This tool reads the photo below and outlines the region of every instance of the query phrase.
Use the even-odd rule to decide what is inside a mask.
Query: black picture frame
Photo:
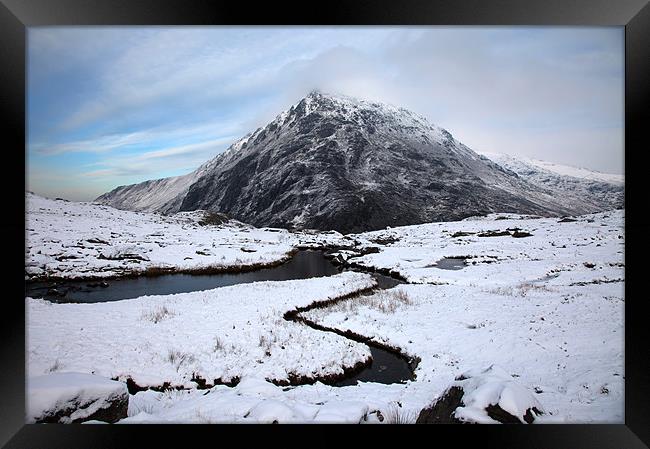
[[[25,277],[16,259],[24,259],[24,192],[25,172],[17,167],[28,162],[20,149],[25,147],[25,75],[26,27],[49,25],[269,25],[535,25],[588,26],[615,25],[625,27],[625,199],[626,206],[625,241],[626,274],[625,291],[625,425],[461,426],[400,426],[399,435],[405,445],[411,439],[436,443],[447,437],[455,446],[470,442],[490,447],[643,448],[650,444],[650,355],[645,345],[650,333],[646,324],[643,265],[631,262],[649,254],[650,219],[644,217],[644,207],[634,207],[632,203],[643,204],[646,189],[643,174],[647,149],[645,135],[648,119],[650,64],[650,7],[647,0],[497,0],[419,1],[357,0],[291,4],[275,2],[246,3],[197,0],[0,0],[0,108],[2,112],[4,173],[0,178],[6,213],[0,223],[0,231],[5,241],[4,297],[0,331],[0,443],[9,448],[133,447],[156,438],[163,447],[181,441],[185,447],[201,433],[215,444],[226,444],[224,431],[237,433],[243,444],[249,443],[251,437],[276,438],[279,427],[282,433],[281,444],[342,444],[340,426],[254,426],[254,433],[241,426],[182,426],[24,425],[25,339],[25,309],[18,299]],[[343,429],[370,444],[397,434],[394,426],[357,426]]]

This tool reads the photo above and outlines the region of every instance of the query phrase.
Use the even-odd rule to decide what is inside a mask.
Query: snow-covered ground
[[[352,331],[400,348],[408,354],[420,356],[421,360],[416,370],[417,380],[410,385],[410,394],[400,398],[404,406],[417,412],[445,388],[458,375],[467,370],[496,364],[515,376],[520,383],[539,392],[538,399],[551,414],[547,419],[571,422],[623,422],[624,379],[623,364],[624,329],[623,283],[584,286],[516,284],[508,287],[449,285],[400,285],[393,290],[403,291],[410,301],[397,302],[394,312],[381,299],[382,291],[373,297],[349,301],[328,309],[315,309],[306,314],[308,318],[326,326]]]
[[[53,419],[57,412],[66,411],[70,414],[61,418],[60,422],[65,423],[87,419],[100,410],[110,408],[114,402],[122,403],[124,409],[128,400],[127,386],[123,383],[84,373],[67,372],[69,373],[53,373],[45,375],[31,377],[27,379],[26,422],[31,423],[38,422],[49,417],[52,422],[59,422],[58,419]]]
[[[200,225],[205,216],[202,211],[178,213],[170,216],[151,213],[125,211],[102,205],[48,199],[29,193],[26,197],[26,279],[51,277],[68,278],[103,278],[144,272],[151,269],[198,270],[208,268],[227,269],[250,265],[271,264],[286,260],[296,241],[288,231],[275,229],[259,229],[234,221],[219,225]]]
[[[28,264],[39,251],[82,250],[78,262],[87,264],[66,272],[59,261],[49,260],[51,273],[72,275],[98,272],[111,261],[96,258],[97,250],[64,247],[89,238],[111,239],[109,216],[118,224],[109,246],[130,242],[141,247],[147,234],[158,233],[164,249],[176,244],[176,251],[165,255],[168,264],[178,263],[173,254],[187,254],[215,242],[234,263],[235,250],[245,244],[258,251],[243,254],[263,261],[278,260],[297,246],[340,245],[362,248],[376,247],[378,251],[357,258],[352,250],[344,253],[350,262],[369,268],[379,268],[396,272],[411,282],[367,296],[353,297],[328,307],[301,313],[321,325],[362,334],[419,358],[415,380],[402,384],[361,383],[355,386],[335,387],[320,383],[290,387],[275,386],[267,380],[288,380],[293,375],[317,376],[334,374],[369,357],[368,349],[362,344],[283,319],[284,312],[369,287],[375,283],[369,275],[348,272],[324,278],[244,284],[204,291],[93,304],[53,304],[37,298],[27,298],[27,356],[29,376],[70,371],[133,379],[141,386],[168,383],[190,387],[187,391],[143,391],[129,397],[129,417],[119,422],[377,422],[412,421],[464,372],[499,372],[500,387],[483,388],[489,378],[479,378],[467,400],[502,395],[503,402],[522,412],[516,391],[531,391],[545,413],[534,422],[621,423],[624,419],[624,214],[621,210],[575,217],[575,221],[499,214],[453,222],[418,225],[352,235],[273,232],[248,228],[198,226],[191,214],[168,217],[119,211],[102,206],[30,198],[34,216],[27,222],[32,234]],[[209,389],[196,389],[191,379],[196,374],[208,381],[241,379],[236,386],[217,385]],[[435,264],[444,258],[463,257],[468,264],[460,270],[443,270]],[[163,260],[156,249],[146,255],[156,264]],[[479,412],[468,404],[458,414]]]
[[[392,302],[397,310],[386,307],[385,292],[379,292],[373,297],[353,300],[325,309],[314,309],[305,315],[320,324],[369,336],[421,358],[411,390],[425,389],[403,400],[418,410],[430,382],[438,385],[432,391],[440,391],[448,380],[471,367],[495,364],[505,367],[523,383],[539,392],[538,398],[550,413],[542,420],[576,422],[622,422],[624,407],[624,254],[624,211],[618,210],[576,217],[576,221],[530,218],[515,215],[499,214],[453,222],[403,227],[351,236],[366,244],[395,240],[381,247],[381,252],[351,259],[360,265],[391,270],[419,285],[400,285],[393,290],[403,291],[407,300]],[[464,257],[467,265],[461,270],[446,270],[435,267],[438,259]],[[512,237],[515,227],[532,235],[525,237]],[[508,230],[503,236],[478,236],[493,234]]]
[[[429,283],[489,287],[509,286],[513,287],[525,282],[541,285],[554,285],[563,286],[580,282],[609,282],[623,279],[624,267],[624,211],[617,211],[579,216],[572,222],[554,218],[530,218],[509,214],[496,214],[459,221],[409,226],[359,234],[351,236],[362,245],[380,246],[380,252],[353,259],[358,265],[393,270],[413,283]],[[444,270],[436,267],[436,262],[444,258],[466,258],[467,267],[460,270]],[[515,228],[533,235],[519,238],[512,236]],[[499,232],[507,232],[501,236],[480,236]],[[387,239],[395,243],[379,244]]]

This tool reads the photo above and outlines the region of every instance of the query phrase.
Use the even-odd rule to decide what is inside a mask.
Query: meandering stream
[[[344,270],[328,260],[322,251],[308,250],[300,250],[287,262],[279,266],[241,273],[229,273],[192,275],[184,274],[167,274],[154,277],[142,277],[113,280],[105,282],[71,281],[51,283],[46,282],[28,283],[26,287],[26,296],[39,297],[55,302],[87,303],[117,301],[147,295],[162,295],[211,289],[226,286],[261,281],[282,281],[334,275]],[[372,355],[372,364],[355,374],[332,384],[338,386],[355,385],[358,381],[384,383],[401,383],[414,378],[413,371],[405,357],[388,350],[372,342],[364,341],[347,335],[344,337],[367,343]],[[376,273],[372,273],[380,289],[392,288],[402,281]],[[321,331],[337,331],[320,328]]]

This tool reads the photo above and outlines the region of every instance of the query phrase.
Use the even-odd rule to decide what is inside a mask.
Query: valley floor
[[[28,195],[26,279],[114,276],[164,266],[180,270],[201,267],[278,263],[299,247],[338,247],[338,260],[368,270],[381,270],[406,279],[407,283],[363,297],[350,294],[376,285],[370,274],[349,272],[321,278],[243,284],[203,291],[91,304],[56,304],[37,298],[27,298],[27,361],[29,378],[53,372],[82,372],[123,380],[130,378],[140,386],[159,386],[166,382],[188,390],[142,391],[129,397],[128,416],[122,423],[189,422],[377,422],[412,421],[462,373],[494,366],[532,394],[545,413],[534,422],[617,423],[624,422],[624,212],[620,210],[577,217],[575,221],[499,214],[453,222],[416,225],[354,235],[263,230],[240,224],[200,225],[201,212],[166,217],[122,211],[99,205],[50,200]],[[332,305],[303,312],[304,317],[321,325],[369,337],[419,359],[414,380],[401,384],[361,383],[343,388],[322,384],[286,386],[293,378],[338,376],[347,368],[366,362],[371,354],[366,346],[330,332],[324,332],[284,319],[285,312],[338,297],[347,297]],[[443,257],[464,259],[461,270],[440,269]],[[215,379],[236,385],[212,385]],[[197,389],[202,379],[211,385]]]

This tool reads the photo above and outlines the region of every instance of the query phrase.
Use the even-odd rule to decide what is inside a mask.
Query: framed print
[[[122,447],[157,436],[165,444],[186,441],[188,425],[210,438],[225,431],[235,437],[251,423],[260,436],[294,432],[334,444],[345,434],[378,441],[387,432],[440,432],[462,445],[472,439],[508,447],[648,447],[648,363],[642,274],[648,227],[643,208],[644,130],[647,116],[650,7],[644,2],[456,2],[337,2],[304,11],[279,4],[255,6],[200,2],[2,1],[2,92],[7,155],[5,239],[9,312],[3,314],[2,443],[9,447]],[[26,267],[21,275],[13,261],[22,252]]]

